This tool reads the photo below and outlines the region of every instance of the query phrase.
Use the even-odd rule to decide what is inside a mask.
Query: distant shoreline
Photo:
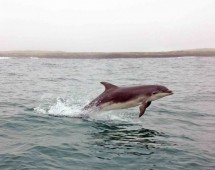
[[[34,51],[30,50],[26,51],[0,51],[0,57],[7,57],[26,58],[30,57],[45,58],[54,58],[75,59],[104,59],[125,58],[159,58],[180,57],[189,57],[193,56],[202,57],[215,57],[215,48],[210,48],[208,49],[204,49],[184,50],[173,51],[153,52],[73,52],[53,51]]]

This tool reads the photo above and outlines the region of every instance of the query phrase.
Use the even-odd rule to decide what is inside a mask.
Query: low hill
[[[173,51],[153,52],[72,52],[52,51],[30,51],[32,50],[24,51],[0,51],[0,57],[21,57],[19,58],[28,57],[49,58],[73,58],[77,59],[104,58],[150,58],[171,57],[176,57],[197,56],[214,56],[215,58],[215,50],[214,48],[210,48],[208,49],[201,49],[185,50]]]

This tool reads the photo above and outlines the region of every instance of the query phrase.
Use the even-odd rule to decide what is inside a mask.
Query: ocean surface
[[[59,169],[72,170],[86,170],[90,169],[97,170],[123,170],[127,169],[138,170],[153,170],[157,169],[172,170],[176,169],[205,170],[215,170],[215,58],[209,57],[197,57],[141,59],[66,59],[24,58],[20,59],[3,57],[0,61],[0,170],[21,170],[46,169],[55,170]],[[174,91],[174,95],[163,98],[153,102],[142,117],[138,119],[139,111],[138,107],[123,110],[119,110],[96,113],[90,113],[87,117],[81,118],[81,109],[93,99],[103,92],[104,88],[99,82],[106,81],[121,86],[156,84],[163,85]]]

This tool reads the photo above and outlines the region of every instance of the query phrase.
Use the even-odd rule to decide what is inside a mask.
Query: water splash
[[[63,116],[77,118],[83,118],[88,120],[89,121],[99,121],[113,123],[141,123],[141,122],[136,115],[137,114],[131,114],[132,110],[125,109],[127,110],[116,110],[108,111],[102,112],[104,111],[99,111],[95,108],[93,108],[89,110],[82,110],[83,106],[80,105],[80,102],[72,99],[62,98],[58,98],[53,101],[47,100],[43,100],[42,104],[34,109],[37,113],[41,114],[45,114],[53,116]]]
[[[83,114],[80,107],[76,105],[71,105],[69,101],[70,100],[68,100],[61,98],[57,98],[55,103],[52,104],[47,107],[47,104],[40,105],[39,107],[34,108],[35,111],[41,114],[46,114],[56,116],[60,116],[77,117],[81,117]]]

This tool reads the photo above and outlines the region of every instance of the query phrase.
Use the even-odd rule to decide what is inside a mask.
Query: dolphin
[[[87,110],[91,108],[96,108],[99,110],[106,111],[110,110],[123,109],[139,106],[140,114],[139,112],[139,117],[141,117],[144,113],[147,107],[149,107],[152,101],[159,99],[163,97],[168,96],[173,94],[173,92],[164,86],[158,85],[144,85],[138,86],[124,87],[120,87],[110,83],[106,82],[99,82],[104,85],[105,89],[106,90],[82,109]]]

